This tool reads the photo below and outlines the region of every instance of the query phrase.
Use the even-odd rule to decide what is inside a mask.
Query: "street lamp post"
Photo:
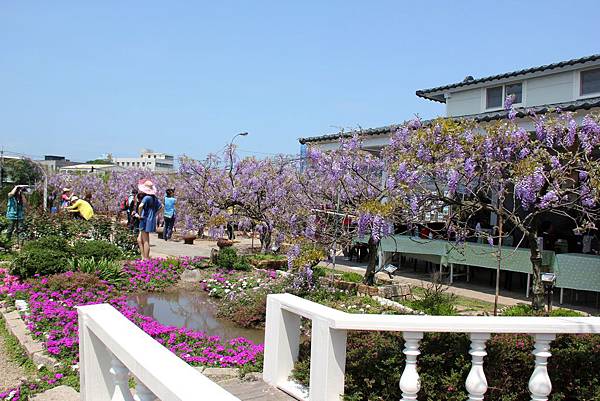
[[[242,132],[237,134],[231,139],[229,147],[229,156],[230,160],[229,171],[230,177],[233,183],[232,171],[233,167],[233,145],[236,138],[240,136],[247,136],[249,132]]]
[[[229,157],[230,161],[229,166],[229,176],[232,184],[233,186],[233,176],[232,172],[233,168],[233,146],[235,139],[239,136],[247,136],[249,132],[242,132],[237,134],[231,139],[229,147]]]

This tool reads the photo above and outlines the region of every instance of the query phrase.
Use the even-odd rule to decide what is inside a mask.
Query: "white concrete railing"
[[[156,341],[108,304],[99,304],[78,307],[79,329],[81,401],[153,401],[157,399],[164,401],[189,401],[196,400],[219,401],[240,401],[232,395],[175,355]],[[136,378],[136,396],[132,396],[128,383],[130,374]]]
[[[472,358],[472,366],[465,383],[470,401],[483,400],[488,387],[483,368],[483,359],[486,354],[486,342],[492,333],[527,333],[534,337],[535,364],[529,383],[529,389],[532,401],[546,401],[551,392],[552,386],[547,370],[547,361],[550,356],[550,343],[558,333],[600,333],[600,318],[492,317],[389,315],[349,314],[288,294],[268,295],[263,379],[272,386],[276,386],[300,399],[307,399],[288,379],[298,355],[300,335],[300,319],[303,317],[312,320],[309,401],[338,401],[344,390],[344,381],[347,331],[352,330],[391,331],[404,332],[406,364],[399,383],[404,401],[415,400],[420,389],[420,379],[416,368],[420,342],[425,332],[448,332],[469,333],[471,341],[470,354]]]

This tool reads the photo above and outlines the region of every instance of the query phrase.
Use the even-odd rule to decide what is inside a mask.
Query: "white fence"
[[[402,401],[416,400],[421,385],[417,369],[417,358],[420,353],[419,344],[425,332],[448,332],[469,333],[471,341],[470,353],[472,360],[472,366],[465,384],[470,400],[483,400],[488,387],[483,368],[483,359],[486,354],[486,342],[492,333],[526,333],[532,335],[535,341],[534,351],[535,363],[529,382],[529,389],[532,401],[546,401],[551,392],[552,386],[547,370],[547,361],[550,356],[550,343],[559,333],[600,333],[600,318],[490,317],[459,316],[455,317],[436,316],[348,314],[289,294],[268,295],[263,378],[266,382],[302,399],[307,399],[289,379],[290,374],[298,355],[300,335],[300,320],[302,316],[312,321],[309,401],[338,401],[344,390],[344,380],[347,331],[352,330],[393,331],[404,332],[406,364],[399,383],[402,393]]]
[[[164,401],[232,401],[239,400],[172,353],[136,326],[111,306],[106,304],[99,304],[78,307],[79,322],[81,401],[153,401],[157,399]],[[136,396],[132,396],[128,383],[130,374],[134,376],[136,381]]]

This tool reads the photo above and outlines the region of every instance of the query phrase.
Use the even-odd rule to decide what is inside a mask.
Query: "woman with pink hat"
[[[138,243],[142,259],[150,259],[150,240],[149,233],[156,231],[157,216],[162,208],[162,205],[156,196],[157,191],[155,186],[151,180],[143,179],[138,182],[138,192],[144,195],[138,207],[139,221],[139,228]]]

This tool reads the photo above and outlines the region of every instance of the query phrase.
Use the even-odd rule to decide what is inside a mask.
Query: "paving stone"
[[[237,378],[239,375],[239,370],[236,368],[212,368],[208,367],[210,368],[205,368],[202,372],[202,374],[208,377],[214,381],[220,381],[232,378]]]
[[[67,386],[62,385],[57,387],[53,388],[35,396],[30,400],[34,401],[79,401],[79,393],[72,388]]]
[[[289,401],[296,399],[275,388],[271,387],[261,380],[262,381],[247,382],[238,379],[234,380],[228,381],[222,385],[222,387],[243,401]]]

